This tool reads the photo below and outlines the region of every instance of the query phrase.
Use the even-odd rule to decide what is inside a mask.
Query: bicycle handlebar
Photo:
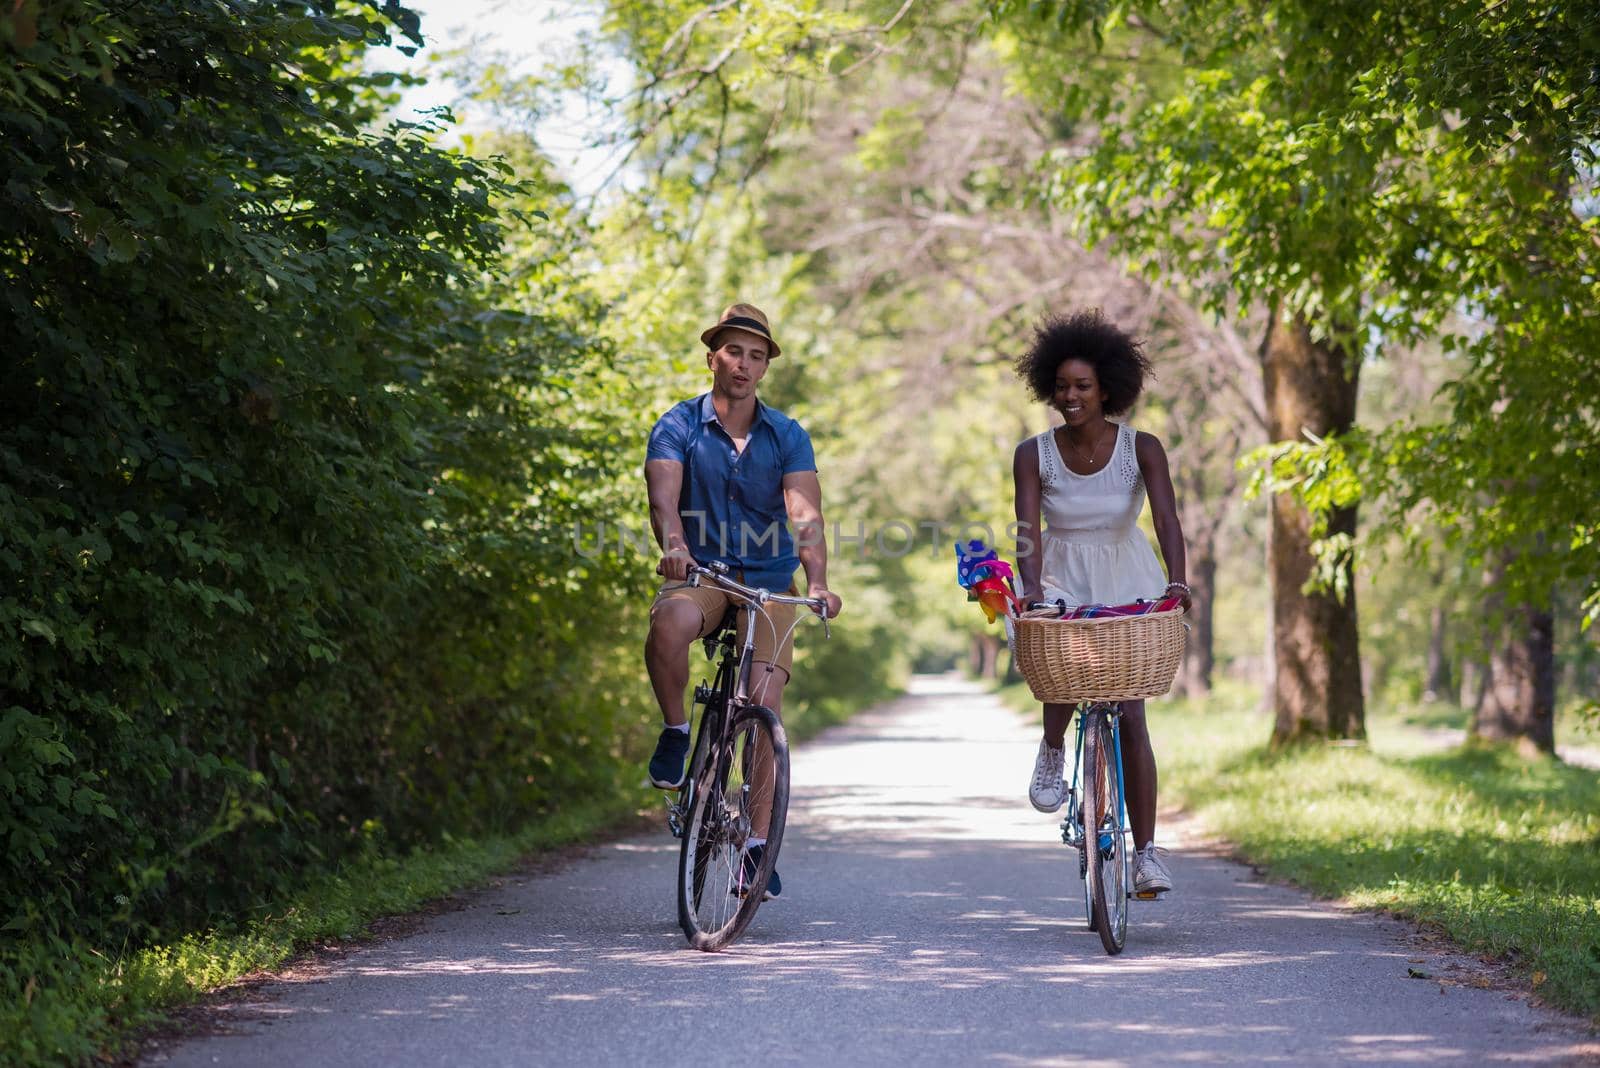
[[[1036,600],[1027,602],[1024,607],[1024,611],[1034,611],[1044,609],[1050,609],[1057,610],[1063,613],[1083,608],[1102,608],[1107,606],[1095,603],[1076,605],[1067,604],[1063,599],[1058,599],[1048,601]],[[1162,597],[1154,597],[1150,598],[1139,598],[1135,603],[1157,602],[1163,599]]]
[[[816,611],[826,625],[828,620],[826,599],[820,598],[805,598],[773,593],[763,588],[745,586],[728,576],[726,565],[715,563],[710,567],[694,564],[688,566],[688,581],[690,586],[698,586],[702,577],[710,579],[717,586],[758,604],[770,602],[807,606]]]

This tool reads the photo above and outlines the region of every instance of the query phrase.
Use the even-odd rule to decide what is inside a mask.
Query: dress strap
[[[1142,479],[1136,452],[1136,432],[1128,423],[1119,424],[1115,460],[1119,478],[1124,484],[1131,487],[1139,485]]]
[[[1053,429],[1049,429],[1038,436],[1039,470],[1041,487],[1052,487],[1057,481],[1056,467],[1057,463]]]

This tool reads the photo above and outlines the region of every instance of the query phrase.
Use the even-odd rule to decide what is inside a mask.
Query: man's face
[[[742,400],[754,395],[757,385],[766,372],[769,361],[769,347],[765,339],[755,334],[739,330],[726,330],[714,339],[718,347],[707,354],[707,362],[712,372],[716,391],[734,400]]]

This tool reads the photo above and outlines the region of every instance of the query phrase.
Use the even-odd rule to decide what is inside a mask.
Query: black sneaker
[[[742,878],[732,892],[739,896],[744,896],[747,887],[756,878],[764,851],[764,845],[753,846],[745,853],[742,864]],[[765,901],[775,899],[781,896],[782,889],[781,880],[775,867],[770,875],[762,900]]]
[[[656,748],[649,762],[648,770],[651,782],[656,787],[669,790],[680,789],[683,785],[686,773],[686,761],[691,741],[689,733],[668,726],[661,731]]]

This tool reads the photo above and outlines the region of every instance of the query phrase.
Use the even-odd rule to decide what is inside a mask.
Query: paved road
[[[1568,1063],[1594,1058],[1599,1048],[1577,1027],[1500,990],[1473,988],[1474,964],[1446,955],[1398,922],[1341,911],[1258,879],[1205,847],[1192,828],[1168,820],[1163,829],[1180,892],[1157,904],[1136,904],[1126,953],[1110,959],[1083,925],[1076,867],[1056,838],[1053,819],[1028,809],[1023,794],[1037,736],[991,698],[961,684],[937,679],[806,746],[794,756],[795,805],[781,859],[786,897],[763,907],[743,942],[719,956],[688,951],[677,928],[672,893],[677,848],[664,832],[604,846],[555,872],[510,877],[404,938],[361,948],[329,968],[266,986],[217,1014],[221,1032],[148,1054],[147,1065],[509,1065],[742,1063],[852,1065],[1228,1063]]]

